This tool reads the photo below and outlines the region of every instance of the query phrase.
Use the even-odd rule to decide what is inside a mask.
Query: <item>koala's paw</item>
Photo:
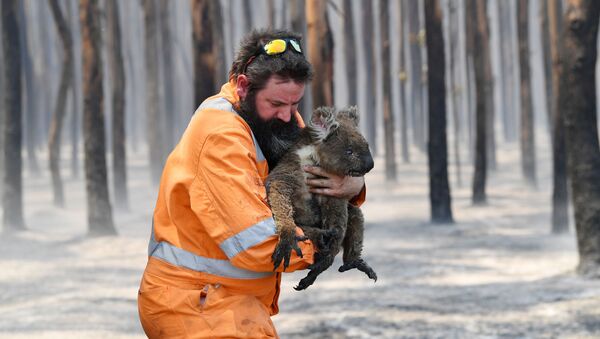
[[[303,257],[303,253],[298,245],[298,241],[302,241],[306,240],[306,237],[296,237],[298,236],[284,237],[280,236],[280,239],[278,243],[272,256],[272,260],[274,264],[274,272],[279,266],[283,260],[284,272],[289,265],[292,250],[294,250],[299,257]]]
[[[362,258],[359,258],[354,260],[347,263],[345,263],[337,270],[340,272],[344,272],[355,268],[362,272],[363,272],[371,279],[375,281],[377,281],[377,276],[375,272]]]

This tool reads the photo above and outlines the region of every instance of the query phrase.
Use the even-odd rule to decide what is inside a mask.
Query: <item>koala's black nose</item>
[[[362,160],[364,165],[364,173],[366,173],[373,169],[374,165],[374,161],[370,153],[365,155],[364,155]]]

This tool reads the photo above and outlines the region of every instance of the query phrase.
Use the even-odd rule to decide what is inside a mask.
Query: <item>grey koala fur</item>
[[[340,175],[362,176],[371,170],[374,164],[367,142],[358,129],[358,117],[355,106],[338,111],[330,107],[320,107],[314,111],[310,121],[297,140],[270,173],[266,182],[267,193],[279,237],[279,242],[272,257],[276,269],[283,260],[284,270],[288,267],[292,249],[302,257],[297,241],[309,239],[316,245],[318,252],[307,276],[301,280],[295,289],[302,290],[313,284],[318,275],[331,266],[337,253],[343,248],[343,265],[339,268],[340,272],[355,268],[365,273],[370,279],[377,280],[376,272],[361,258],[363,244],[364,222],[361,210],[344,199],[310,193],[305,179],[312,177],[301,168],[305,165],[319,166],[328,172]],[[296,225],[304,230],[305,238],[297,237],[295,232]]]

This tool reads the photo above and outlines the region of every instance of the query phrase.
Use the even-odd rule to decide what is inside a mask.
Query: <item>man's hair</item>
[[[312,67],[304,55],[295,51],[289,45],[284,53],[270,56],[262,52],[265,44],[274,39],[293,39],[301,43],[301,35],[285,30],[276,30],[264,29],[262,30],[253,30],[244,37],[241,42],[239,51],[238,51],[229,73],[229,79],[235,82],[238,75],[245,74],[248,78],[250,86],[250,90],[259,90],[263,88],[271,76],[275,75],[292,80],[298,83],[305,83],[312,79],[313,72]]]

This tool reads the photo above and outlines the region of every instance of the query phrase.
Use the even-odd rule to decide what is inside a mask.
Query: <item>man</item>
[[[302,53],[299,35],[284,31],[254,31],[244,39],[229,74],[229,82],[222,86],[220,93],[204,101],[196,111],[182,137],[165,164],[154,214],[148,264],[143,275],[138,297],[140,318],[145,332],[151,338],[276,338],[277,334],[270,319],[277,312],[282,266],[273,271],[272,254],[278,241],[272,216],[268,205],[264,184],[268,171],[287,149],[303,124],[296,108],[304,93],[305,84],[312,78],[312,68]],[[343,197],[359,204],[364,198],[364,178],[338,177],[316,168],[306,169],[321,177],[310,182],[314,193]],[[310,241],[299,241],[302,258],[293,253],[287,271],[304,269],[313,263],[316,250]],[[301,229],[297,228],[298,237],[302,235]]]

